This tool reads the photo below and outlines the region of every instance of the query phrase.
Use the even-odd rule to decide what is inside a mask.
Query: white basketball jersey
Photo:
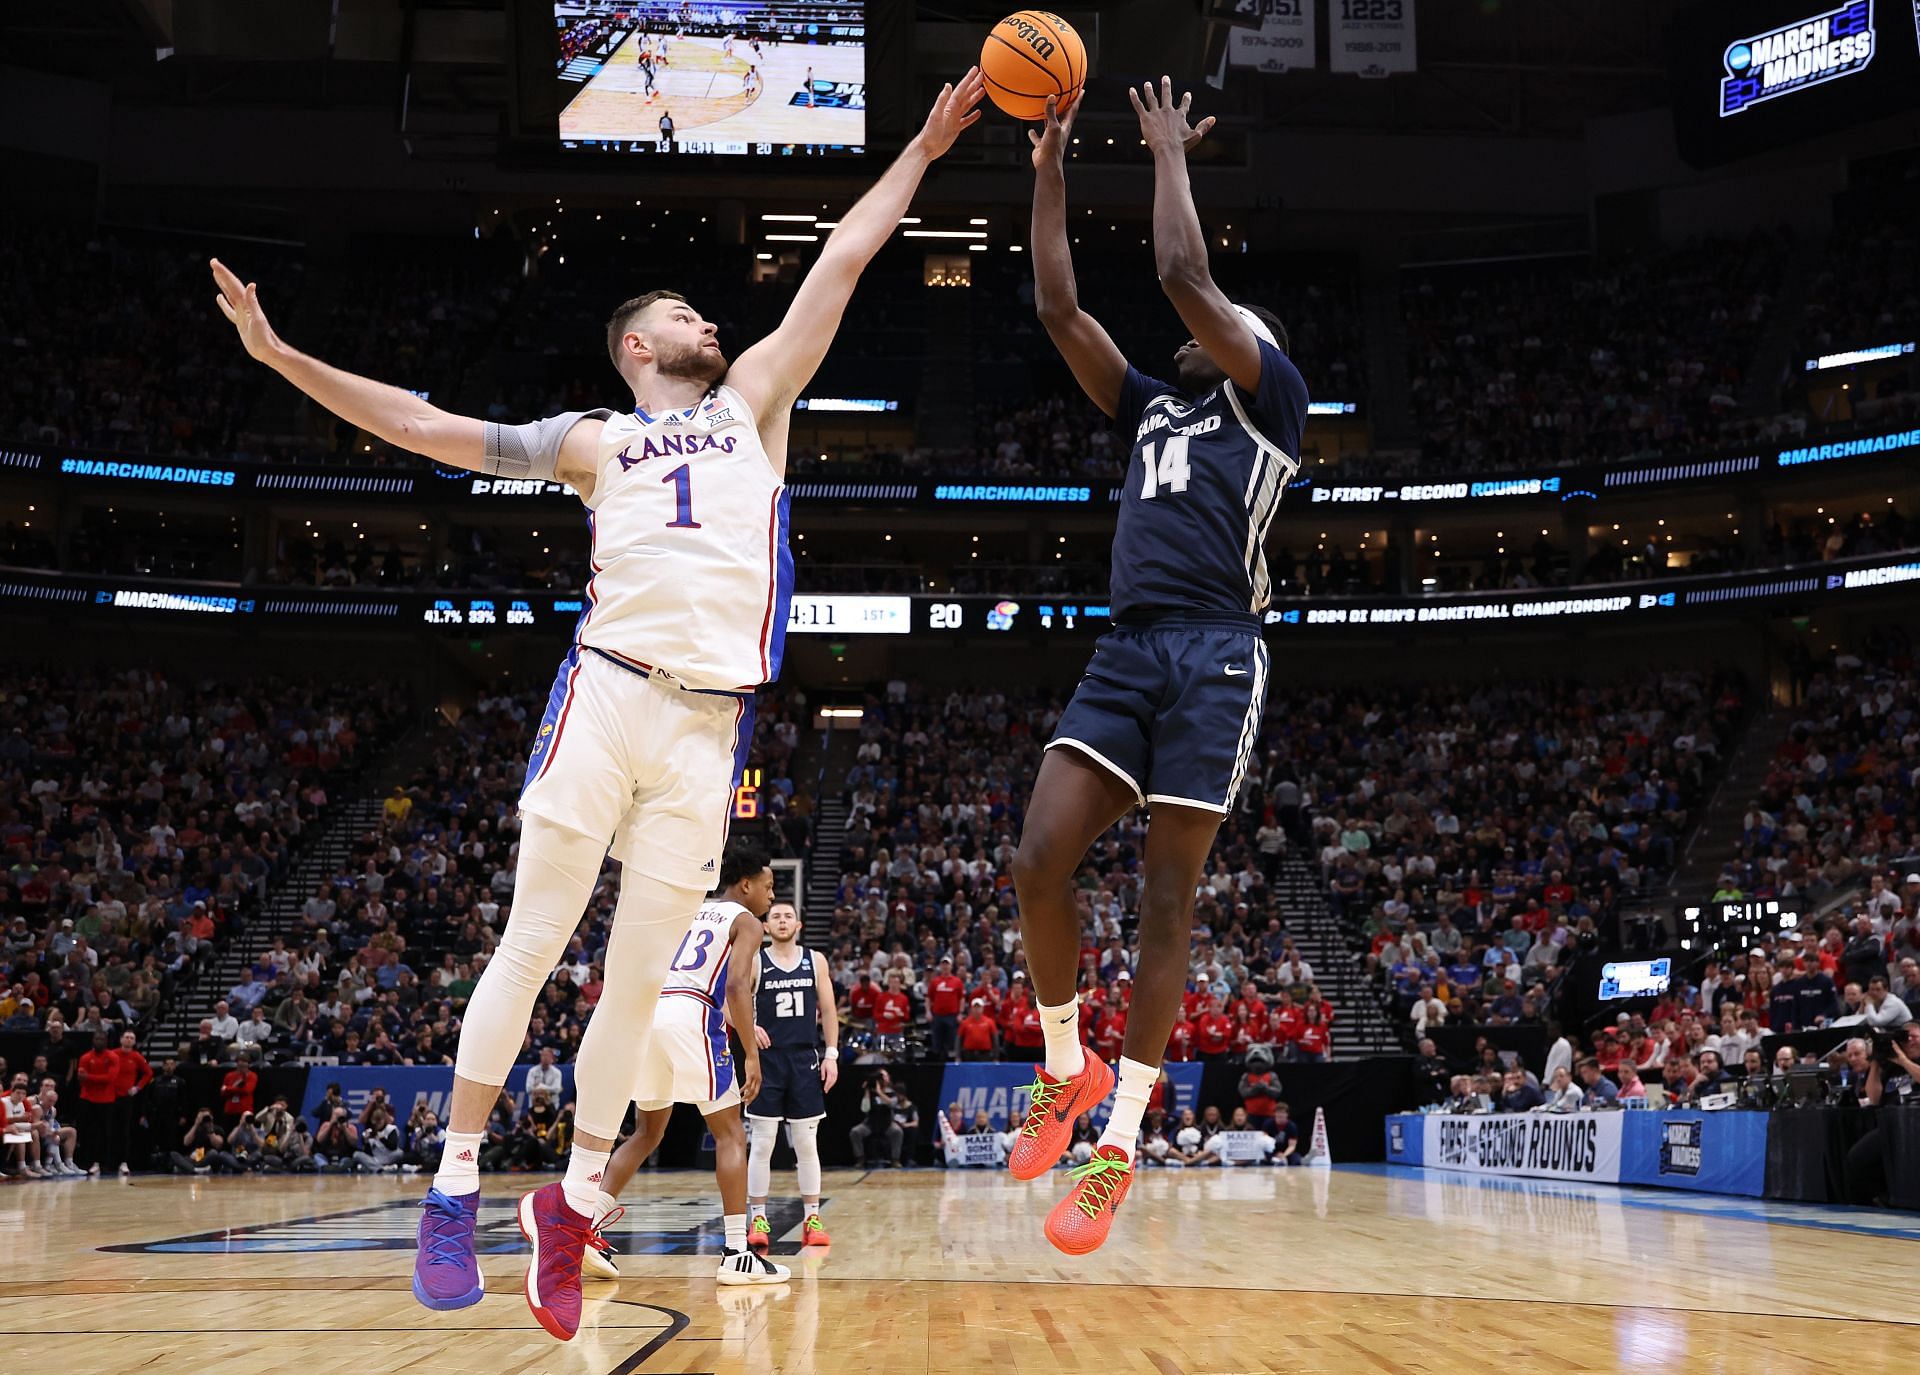
[[[747,910],[741,905],[730,901],[710,900],[699,908],[686,935],[674,953],[662,994],[694,994],[714,1007],[724,1002],[731,934],[735,918]]]
[[[638,410],[607,419],[600,442],[590,519],[593,564],[575,640],[650,671],[660,668],[692,689],[746,693],[779,675],[794,569],[788,546],[788,491],[766,455],[753,415],[738,392],[723,384],[692,409],[655,417]]]

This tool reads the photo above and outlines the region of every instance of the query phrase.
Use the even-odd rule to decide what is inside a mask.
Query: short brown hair
[[[610,360],[618,373],[622,338],[631,328],[634,320],[651,306],[661,300],[671,300],[686,303],[687,299],[680,293],[669,290],[655,290],[626,301],[615,310],[607,325],[607,344]]]

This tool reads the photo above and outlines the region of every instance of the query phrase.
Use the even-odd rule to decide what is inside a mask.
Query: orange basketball
[[[1045,118],[1045,102],[1049,96],[1058,96],[1063,107],[1083,89],[1087,74],[1086,50],[1074,27],[1053,13],[1024,9],[995,24],[984,44],[980,64],[989,97],[1001,110],[1021,120],[1037,121]]]

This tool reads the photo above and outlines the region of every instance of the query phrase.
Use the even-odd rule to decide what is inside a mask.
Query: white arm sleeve
[[[562,442],[575,425],[586,418],[608,419],[612,414],[609,409],[566,413],[538,421],[518,425],[484,424],[484,452],[481,470],[490,476],[555,480]]]

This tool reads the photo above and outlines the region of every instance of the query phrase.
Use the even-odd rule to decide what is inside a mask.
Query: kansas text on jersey
[[[1228,381],[1196,401],[1172,386],[1128,367],[1115,422],[1136,428],[1113,548],[1111,596],[1115,620],[1139,620],[1178,611],[1262,612],[1271,594],[1263,542],[1285,486],[1296,473],[1309,394],[1298,371],[1281,350],[1261,340],[1261,379],[1253,396]]]
[[[745,692],[778,677],[793,583],[793,562],[788,546],[788,490],[766,455],[753,414],[737,390],[722,384],[696,407],[657,417],[640,410],[607,418],[599,443],[590,520],[593,560],[575,640],[647,671],[664,670],[688,687],[704,691]]]

